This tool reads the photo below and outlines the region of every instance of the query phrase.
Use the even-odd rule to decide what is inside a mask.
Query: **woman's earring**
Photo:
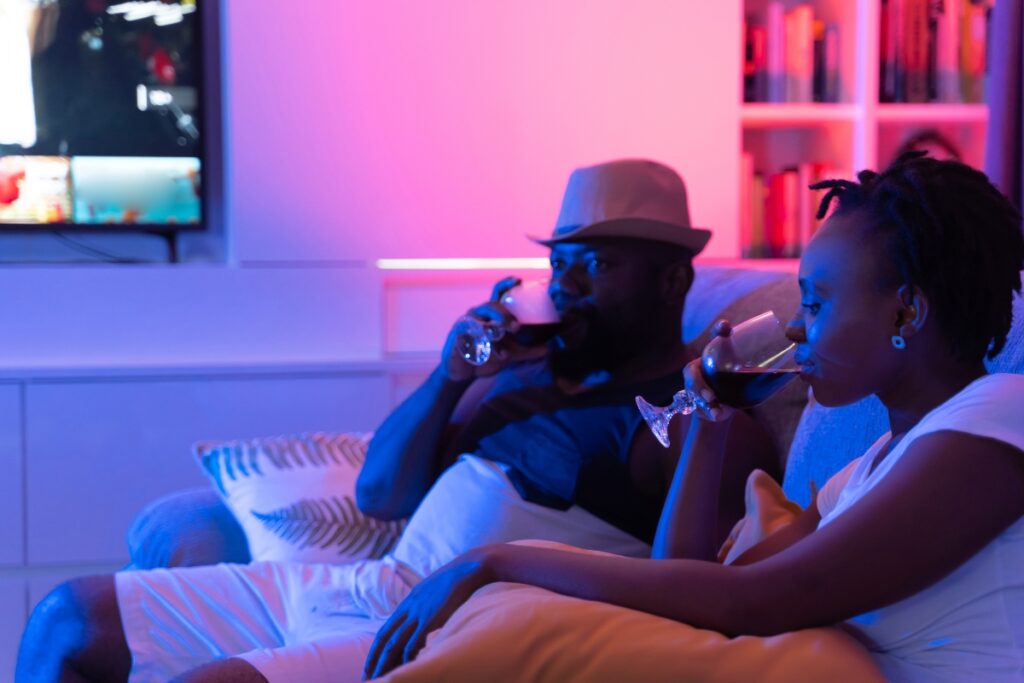
[[[901,350],[906,348],[906,342],[904,338],[900,335],[893,335],[891,338],[891,342],[894,347]]]

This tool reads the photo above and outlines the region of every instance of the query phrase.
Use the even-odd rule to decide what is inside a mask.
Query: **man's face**
[[[654,266],[650,257],[652,245],[641,240],[602,239],[582,242],[560,243],[552,247],[550,258],[552,271],[549,293],[563,320],[564,330],[561,336],[564,346],[551,354],[551,368],[556,375],[578,380],[597,370],[613,371],[623,362],[640,353],[653,334],[666,324],[666,307],[662,301],[659,284],[660,270]],[[678,330],[679,319],[671,323]]]

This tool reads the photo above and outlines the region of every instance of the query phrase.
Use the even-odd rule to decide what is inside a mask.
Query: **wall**
[[[261,10],[230,13],[234,182],[248,192],[232,199],[236,223],[247,228],[236,236],[238,260],[364,260],[382,256],[501,256],[541,254],[521,238],[524,232],[549,232],[568,173],[575,166],[623,156],[650,156],[675,166],[690,183],[695,222],[721,228],[736,223],[735,199],[722,192],[718,179],[738,173],[735,123],[739,82],[722,74],[738,73],[739,46],[721,35],[739,25],[739,6],[690,0],[646,0],[640,3],[527,0],[511,3],[448,0],[431,3],[320,3],[314,11],[295,12],[287,3],[263,3]],[[735,256],[735,234],[717,235],[708,254]]]
[[[187,452],[191,440],[315,429],[370,429],[427,368],[451,317],[484,295],[501,271],[381,273],[373,265],[378,257],[545,255],[522,235],[549,233],[568,172],[575,166],[623,156],[650,156],[677,167],[689,183],[694,222],[718,230],[707,254],[727,257],[736,254],[739,90],[739,4],[690,0],[481,2],[474,0],[279,3],[268,0],[227,0],[225,28],[228,263],[178,266],[6,267],[0,271],[5,314],[0,320],[0,459],[9,475],[0,486],[0,606],[0,680],[6,679],[24,611],[56,581],[71,575],[113,569],[126,560],[122,532],[139,506],[164,492],[202,482]]]

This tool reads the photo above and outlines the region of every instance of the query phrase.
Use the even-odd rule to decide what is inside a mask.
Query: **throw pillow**
[[[364,516],[355,503],[355,483],[364,460],[370,435],[313,433],[213,443],[201,441],[193,447],[199,462],[243,529],[254,561],[292,561],[316,563],[339,563],[379,558],[395,546],[405,522],[383,521]]]
[[[725,564],[731,564],[748,549],[756,545],[779,529],[788,524],[800,514],[801,510],[800,506],[788,500],[777,482],[762,470],[756,469],[751,472],[746,483],[745,494],[745,516],[738,521],[718,553],[718,559]]]
[[[383,678],[380,683],[412,683],[436,681],[486,681],[490,683],[617,683],[624,681],[679,683],[818,683],[882,683],[883,679],[866,648],[838,628],[816,628],[766,637],[743,636],[734,638],[653,615],[608,604],[569,597],[523,584],[497,583],[477,591],[439,630],[431,634],[417,658]],[[564,551],[589,552],[561,545]]]

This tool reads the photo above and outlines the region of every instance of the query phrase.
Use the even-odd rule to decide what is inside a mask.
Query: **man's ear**
[[[671,303],[683,302],[693,282],[694,272],[691,262],[683,260],[668,265],[662,271],[660,279],[661,294],[664,300]]]
[[[896,290],[899,301],[895,323],[898,335],[908,339],[920,331],[924,326],[928,317],[930,306],[927,298],[921,289],[916,286],[905,285]]]

